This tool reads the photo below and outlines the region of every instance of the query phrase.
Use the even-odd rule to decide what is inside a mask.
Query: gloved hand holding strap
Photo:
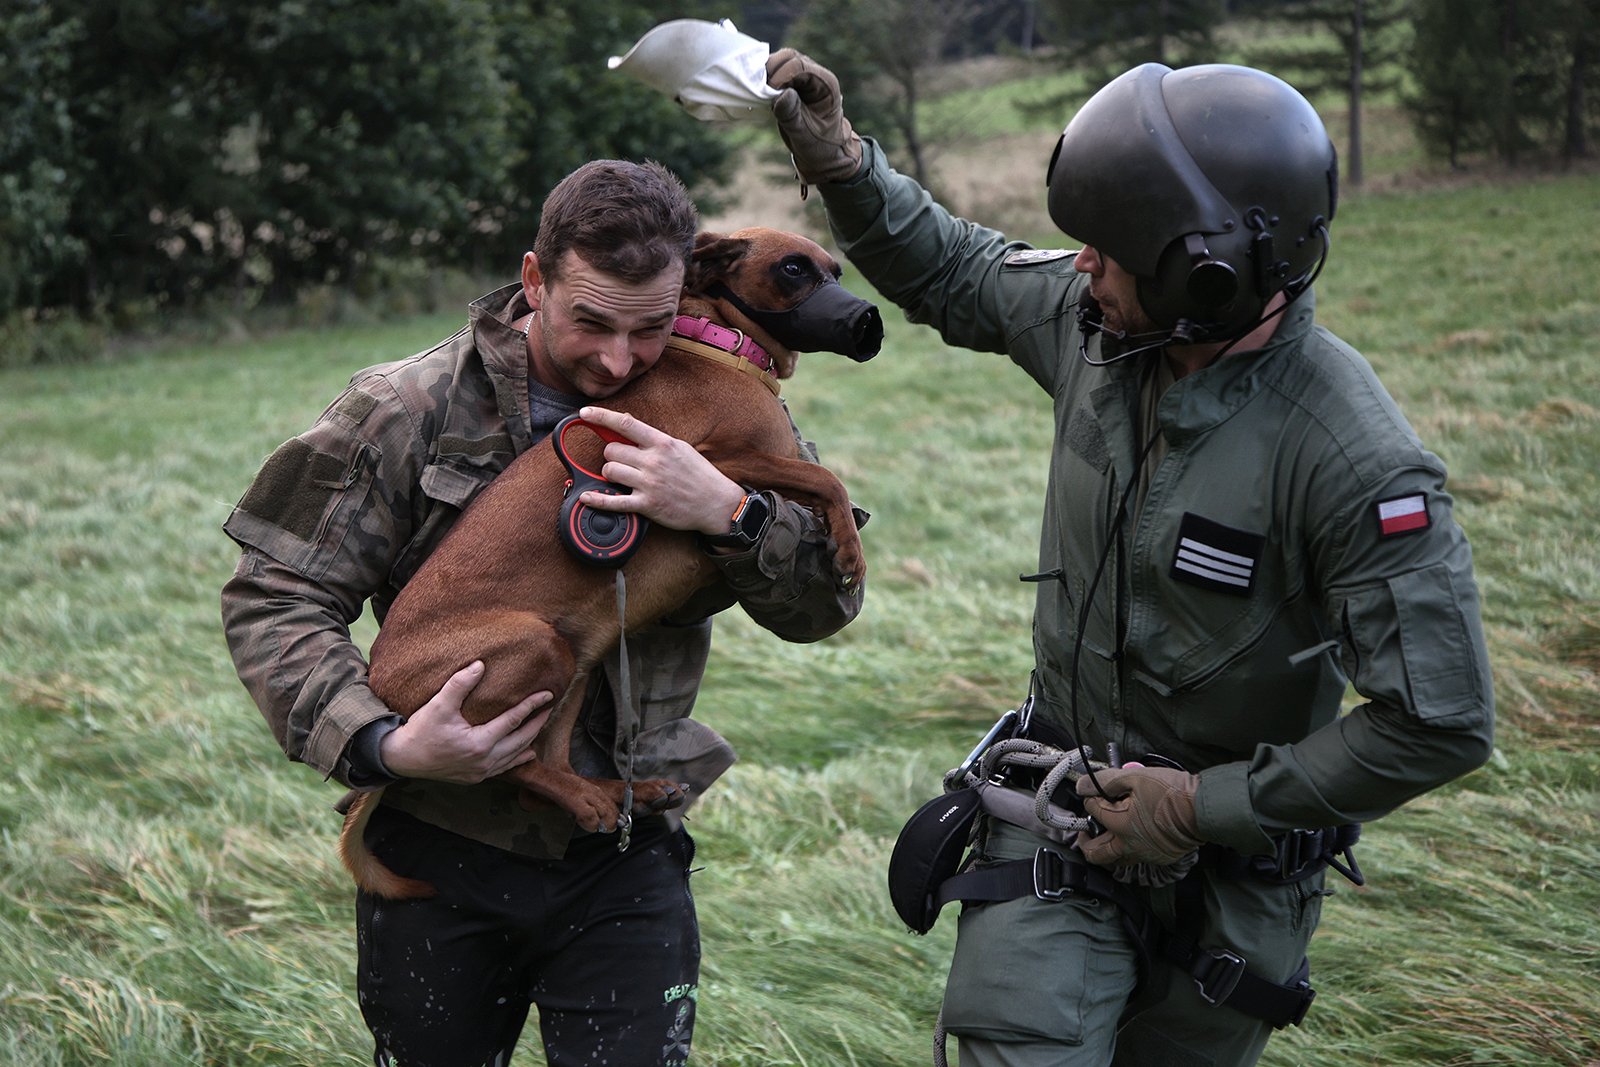
[[[1098,770],[1093,777],[1086,775],[1079,779],[1076,786],[1089,814],[1105,831],[1093,838],[1080,834],[1076,844],[1088,861],[1107,867],[1141,863],[1166,865],[1178,862],[1200,847],[1194,802],[1199,776],[1178,769],[1162,767],[1127,767]]]

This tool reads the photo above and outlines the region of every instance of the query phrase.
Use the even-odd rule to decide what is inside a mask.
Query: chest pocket
[[[1333,657],[1321,647],[1328,643],[1319,608],[1304,591],[1295,554],[1267,535],[1252,532],[1241,522],[1221,524],[1187,513],[1144,573],[1153,585],[1140,600],[1140,641],[1133,651],[1131,675],[1148,705],[1158,709],[1171,731],[1186,744],[1237,755],[1259,742],[1278,743],[1300,739],[1316,720],[1335,711],[1345,683]]]
[[[419,481],[422,513],[412,538],[398,557],[390,573],[391,585],[397,590],[406,584],[436,547],[473,499],[500,473],[498,468],[460,462],[452,457],[443,457],[425,467]]]

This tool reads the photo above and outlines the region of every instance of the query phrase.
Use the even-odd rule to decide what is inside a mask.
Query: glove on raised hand
[[[842,95],[837,78],[831,71],[791,48],[781,48],[769,57],[766,67],[769,85],[782,91],[772,105],[782,139],[789,148],[801,178],[808,183],[841,182],[854,178],[861,165],[863,144],[842,111]]]
[[[1143,863],[1166,865],[1178,862],[1199,847],[1194,799],[1200,778],[1180,770],[1158,766],[1100,770],[1095,773],[1101,790],[1087,774],[1078,780],[1077,788],[1088,814],[1106,830],[1092,839],[1081,833],[1076,843],[1087,861],[1106,867]]]

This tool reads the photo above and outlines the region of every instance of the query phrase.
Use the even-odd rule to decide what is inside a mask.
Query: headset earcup
[[[1190,298],[1205,308],[1221,309],[1232,303],[1240,291],[1237,273],[1229,264],[1213,258],[1208,258],[1192,265],[1187,276],[1185,288]]]

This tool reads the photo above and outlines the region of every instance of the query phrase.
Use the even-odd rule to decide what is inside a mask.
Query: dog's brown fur
[[[484,674],[461,709],[469,722],[482,724],[536,691],[555,692],[554,711],[534,744],[539,756],[508,775],[522,787],[568,810],[587,831],[609,826],[619,816],[623,783],[581,778],[571,770],[567,752],[590,673],[620,642],[614,571],[574,560],[555,537],[566,472],[548,439],[515,460],[478,497],[394,602],[372,647],[370,686],[385,704],[404,718],[432,699],[451,675],[475,659],[485,662]],[[773,392],[756,375],[669,347],[656,366],[602,405],[626,413],[693,445],[734,482],[773,489],[817,512],[838,545],[834,563],[844,580],[860,586],[865,563],[845,488],[829,471],[801,458],[790,422]],[[840,266],[823,248],[800,236],[757,227],[728,235],[699,235],[679,312],[704,317],[751,334],[774,358],[779,377],[792,375],[797,355],[725,301],[704,296],[705,287],[720,280],[752,307],[783,310],[809,295],[781,273],[780,261],[801,250],[820,271],[837,277]],[[691,534],[652,525],[636,555],[625,565],[628,631],[664,618],[720,576]],[[360,887],[379,896],[400,899],[433,894],[432,886],[388,871],[364,845],[363,830],[380,794],[365,793],[350,808],[340,842],[341,857]],[[650,779],[634,784],[635,811],[660,810],[683,802],[677,783]],[[586,468],[599,471],[601,441],[585,433],[571,435],[568,445]]]

